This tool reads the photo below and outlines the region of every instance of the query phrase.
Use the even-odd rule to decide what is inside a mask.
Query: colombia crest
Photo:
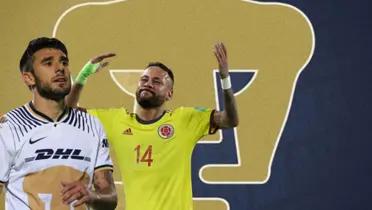
[[[160,126],[159,125],[158,132],[159,136],[163,138],[163,139],[167,139],[171,138],[174,134],[174,129],[172,125],[168,124],[164,124]]]

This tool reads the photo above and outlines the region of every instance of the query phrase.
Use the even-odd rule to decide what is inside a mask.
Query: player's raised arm
[[[221,85],[223,90],[224,104],[225,109],[222,111],[215,111],[211,124],[219,128],[227,128],[236,127],[239,121],[238,118],[237,107],[235,99],[233,92],[231,88],[231,83],[229,74],[228,63],[227,51],[223,43],[217,43],[214,47],[214,54],[217,59],[219,67],[219,71],[221,79]]]
[[[114,56],[117,54],[111,53],[105,53],[97,56],[90,60],[83,68],[79,73],[75,80],[75,82],[68,96],[66,96],[65,101],[66,105],[72,107],[76,107],[78,103],[83,87],[86,83],[89,76],[99,71],[108,65],[109,63],[106,59]]]

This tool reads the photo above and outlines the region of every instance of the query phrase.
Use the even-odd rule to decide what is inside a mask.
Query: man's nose
[[[56,67],[56,72],[60,72],[64,73],[65,69],[65,65],[62,63],[58,63]]]
[[[149,80],[145,82],[144,85],[146,87],[154,88],[153,87],[153,85],[151,80]]]

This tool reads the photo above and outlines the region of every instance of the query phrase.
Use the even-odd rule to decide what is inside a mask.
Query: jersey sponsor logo
[[[168,124],[163,124],[165,125],[162,125],[158,128],[158,132],[159,136],[165,139],[168,139],[172,137],[174,133],[174,129],[172,125]]]
[[[33,144],[46,138],[47,137],[40,137],[42,138],[34,139],[30,138],[29,143],[32,144]]]
[[[122,134],[125,135],[133,135],[131,128],[127,128],[129,129],[124,130]]]
[[[36,156],[25,158],[25,162],[37,161],[38,160],[57,159],[69,159],[80,160],[89,162],[91,161],[90,157],[81,156],[80,154],[82,150],[78,149],[64,148],[53,149],[48,148],[44,149],[39,149],[35,151]]]

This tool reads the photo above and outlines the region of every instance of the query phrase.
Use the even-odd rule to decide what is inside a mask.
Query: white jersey
[[[77,210],[88,209],[85,205],[76,208],[63,204],[61,194],[62,182],[70,182],[81,180],[91,187],[94,171],[104,169],[112,170],[112,162],[109,156],[108,142],[105,133],[101,124],[96,118],[80,110],[71,108],[67,109],[55,123],[46,116],[34,109],[31,103],[15,109],[2,116],[0,124],[0,181],[5,187],[6,192],[5,197],[5,210],[22,210],[26,209],[39,210]]]

